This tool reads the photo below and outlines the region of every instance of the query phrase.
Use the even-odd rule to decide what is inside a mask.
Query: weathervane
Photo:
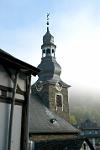
[[[49,24],[49,17],[50,13],[47,13],[47,27]]]

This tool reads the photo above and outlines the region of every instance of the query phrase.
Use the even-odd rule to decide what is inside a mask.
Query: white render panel
[[[22,110],[22,106],[15,105],[14,108],[13,124],[12,133],[12,138],[11,142],[12,140],[11,145],[11,150],[20,150],[20,145],[21,131],[21,124]]]
[[[12,79],[11,79],[6,71],[3,67],[4,66],[0,65],[0,85],[3,85],[4,86],[13,88],[13,83]],[[19,87],[22,91],[26,91],[26,83],[24,75],[22,74],[23,75],[19,75],[17,83],[18,83]],[[13,72],[13,70],[9,70],[12,72]]]
[[[13,87],[13,83],[10,78],[8,74],[6,72],[4,68],[0,65],[0,85],[2,85],[8,87]]]
[[[10,108],[10,104],[2,103],[0,103],[0,150],[7,150],[8,144],[8,134],[9,122]],[[21,129],[21,124],[22,110],[22,106],[15,105],[14,108],[13,124],[12,131],[12,135],[11,146],[11,150],[20,150],[20,145]]]
[[[9,120],[9,116],[10,104],[2,103],[0,103],[0,150],[7,150],[8,136],[8,132]]]
[[[19,86],[22,91],[26,91],[26,85],[25,78],[20,75],[17,82]],[[23,80],[23,78],[24,78],[24,79]]]

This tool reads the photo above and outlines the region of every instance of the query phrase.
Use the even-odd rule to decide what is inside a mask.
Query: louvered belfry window
[[[62,95],[56,95],[56,106],[58,107],[62,107]]]

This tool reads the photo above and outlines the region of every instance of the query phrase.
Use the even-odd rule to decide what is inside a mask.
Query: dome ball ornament
[[[47,26],[49,26],[49,19],[50,13],[47,13]]]

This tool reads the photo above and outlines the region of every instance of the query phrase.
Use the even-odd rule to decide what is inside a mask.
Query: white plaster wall
[[[13,82],[10,78],[8,74],[5,70],[1,64],[0,66],[0,85],[3,85],[4,86],[13,88]],[[17,82],[19,86],[22,91],[26,91],[26,86],[25,77],[22,73],[22,75],[19,75],[18,80]],[[13,72],[13,70],[9,70],[12,72]]]
[[[20,106],[16,105],[14,108],[13,124],[12,133],[12,138],[11,142],[12,140],[11,146],[11,150],[20,150],[20,144],[21,130],[21,124],[22,110],[22,106]]]
[[[7,146],[8,140],[7,142],[8,136],[8,129],[9,115],[10,105],[9,104],[1,103],[0,104],[0,150],[7,150]]]
[[[8,142],[8,134],[9,122],[10,108],[10,104],[0,103],[0,150],[7,150]],[[20,106],[16,105],[14,108],[13,124],[12,131],[12,135],[11,146],[11,150],[20,150],[20,145],[21,129],[21,124],[22,110],[22,106]]]
[[[7,73],[6,73],[4,68],[0,65],[0,85],[6,86],[9,87],[13,87],[13,83]]]
[[[26,91],[26,84],[24,75],[22,74],[21,76],[20,74],[17,82],[22,91]]]
[[[0,150],[7,150],[8,136],[9,119],[10,113],[10,109],[11,105],[10,104],[2,103],[0,101]],[[11,150],[20,150],[20,144],[21,128],[21,124],[22,110],[22,106],[15,105],[14,108],[13,125],[12,131]],[[9,76],[6,72],[4,68],[0,65],[0,85],[2,85],[6,87],[11,87],[12,89],[14,85],[12,80],[11,80]],[[19,76],[18,80],[18,84],[22,91],[25,91],[26,89],[26,87],[25,76],[24,79],[22,74],[21,76]],[[24,96],[22,95],[16,94],[16,98],[18,98],[24,100]],[[7,93],[7,97],[8,96],[10,95],[12,98],[12,93]],[[13,72],[13,70],[10,71]]]

